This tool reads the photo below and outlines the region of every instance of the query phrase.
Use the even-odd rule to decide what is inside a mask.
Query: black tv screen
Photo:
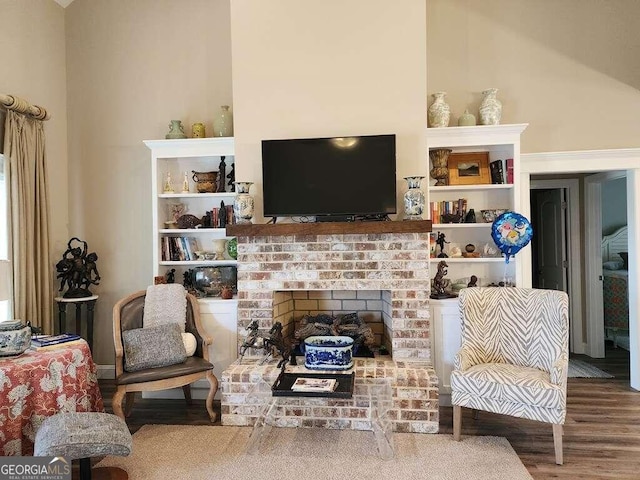
[[[382,135],[274,140],[262,140],[262,153],[264,212],[264,217],[297,216],[370,216],[396,213],[396,159],[395,134]]]

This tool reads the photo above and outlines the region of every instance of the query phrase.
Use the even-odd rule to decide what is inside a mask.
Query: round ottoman
[[[90,457],[111,455],[118,456],[128,456],[132,449],[132,438],[126,423],[116,415],[97,412],[83,412],[79,413],[60,413],[45,419],[36,434],[34,445],[34,456],[61,456],[71,460],[80,459],[80,480],[92,479],[114,479],[123,480],[128,478],[126,471],[115,467],[108,467],[91,470]]]

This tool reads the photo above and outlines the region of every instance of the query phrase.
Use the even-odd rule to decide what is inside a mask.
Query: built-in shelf
[[[196,229],[160,229],[158,233],[165,234],[177,234],[181,235],[190,234],[217,234],[224,237],[226,236],[226,228],[198,228]]]
[[[442,260],[444,260],[448,263],[495,263],[499,262],[503,263],[505,262],[504,258],[500,257],[483,257],[477,258],[453,257],[449,257],[445,258],[430,258],[430,263],[437,263]]]
[[[492,225],[492,223],[447,223],[443,224],[441,223],[432,224],[432,229],[437,229],[454,228],[452,229],[461,228],[490,228]]]
[[[238,224],[227,226],[226,232],[228,236],[247,237],[281,235],[310,235],[345,234],[372,234],[395,233],[427,233],[431,231],[431,221],[427,220],[417,221],[375,221],[337,222],[262,224]]]
[[[230,198],[235,197],[236,193],[234,192],[218,192],[214,193],[164,193],[158,194],[158,198]]]
[[[462,191],[471,191],[494,190],[509,190],[514,188],[514,184],[474,184],[472,185],[455,185],[437,186],[433,186],[429,187],[429,192],[439,192]]]
[[[237,265],[237,260],[205,260],[201,261],[197,260],[195,261],[160,261],[158,265],[173,266],[230,266]]]

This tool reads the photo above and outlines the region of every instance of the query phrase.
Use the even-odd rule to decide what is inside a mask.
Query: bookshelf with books
[[[448,255],[448,279],[453,283],[461,284],[474,275],[479,279],[478,286],[485,286],[505,281],[516,285],[521,283],[521,269],[517,257],[506,264],[491,237],[491,226],[494,218],[504,211],[518,211],[520,206],[520,189],[517,181],[519,173],[520,147],[520,137],[527,124],[437,128],[426,128],[428,150],[450,149],[452,153],[470,153],[481,152],[488,157],[488,164],[478,166],[488,169],[490,175],[478,175],[476,184],[468,175],[463,178],[461,173],[463,166],[456,163],[458,184],[434,186],[435,180],[431,180],[427,189],[428,203],[434,238],[440,233],[445,235],[444,253]],[[431,246],[432,268],[442,259],[437,256],[441,251],[439,246]],[[480,183],[488,178],[491,183]]]
[[[150,234],[152,249],[152,276],[148,284],[153,284],[155,276],[164,276],[172,270],[176,282],[182,283],[186,271],[200,267],[237,266],[237,261],[231,257],[225,247],[221,258],[216,243],[225,242],[233,238],[226,235],[226,225],[234,223],[233,206],[236,195],[229,183],[229,174],[235,166],[234,137],[217,137],[213,138],[198,138],[145,140],[144,144],[151,150],[151,169],[152,230]],[[206,331],[216,341],[209,347],[209,358],[215,366],[214,373],[219,378],[227,366],[237,359],[237,298],[223,299],[219,296],[203,296],[198,299],[201,322]],[[209,386],[205,380],[192,384],[192,397],[200,399],[207,398]],[[146,392],[145,396],[159,398],[182,398],[182,392],[172,389],[155,392]],[[216,176],[214,192],[198,192],[198,182],[208,180]],[[206,174],[194,176],[194,172]],[[225,171],[221,176],[221,165]],[[214,172],[218,175],[208,175]]]
[[[448,264],[446,279],[450,281],[452,293],[465,286],[476,276],[478,286],[486,286],[503,281],[515,285],[522,285],[522,269],[520,256],[513,257],[507,265],[491,237],[492,218],[505,210],[520,211],[519,167],[520,163],[520,138],[527,124],[437,128],[426,128],[427,149],[449,149],[453,153],[488,152],[488,163],[478,165],[489,170],[480,178],[488,183],[475,182],[467,177],[460,182],[460,163],[451,162],[448,166],[458,168],[456,185],[434,186],[436,180],[431,180],[427,189],[427,204],[431,207],[428,212],[433,223],[430,248],[431,264],[431,278],[435,275],[438,262],[445,260]],[[447,299],[430,299],[430,313],[432,325],[432,355],[439,382],[440,405],[450,405],[450,373],[453,367],[453,359],[461,344],[461,320],[457,298]],[[449,257],[438,259],[441,249],[436,240],[440,232],[445,236],[444,251]],[[468,244],[472,246],[473,252],[466,251]]]

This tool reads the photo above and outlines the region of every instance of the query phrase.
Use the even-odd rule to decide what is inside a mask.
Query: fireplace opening
[[[295,353],[300,354],[298,344],[309,335],[344,335],[354,337],[354,356],[372,357],[374,351],[388,351],[389,347],[388,339],[391,322],[391,295],[389,291],[373,290],[323,290],[319,291],[274,291],[274,307],[273,321],[282,323],[284,335],[291,339],[291,344],[296,346]]]

